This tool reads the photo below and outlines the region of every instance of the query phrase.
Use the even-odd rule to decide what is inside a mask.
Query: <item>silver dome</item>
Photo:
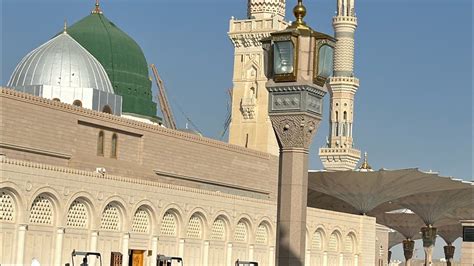
[[[36,85],[46,85],[70,88],[91,88],[110,93],[114,93],[113,88],[105,70],[98,60],[76,41],[65,32],[63,32],[26,55],[17,66],[12,75],[7,85],[9,87],[20,87]]]

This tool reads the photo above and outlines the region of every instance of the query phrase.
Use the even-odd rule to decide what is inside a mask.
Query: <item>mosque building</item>
[[[2,137],[0,141],[0,243],[0,265],[29,265],[34,261],[44,265],[81,264],[80,258],[70,257],[73,250],[101,253],[101,258],[91,258],[88,265],[109,265],[154,266],[158,255],[181,257],[186,265],[232,266],[237,261],[254,261],[262,265],[275,266],[278,177],[278,145],[268,115],[268,93],[265,87],[264,56],[260,40],[290,25],[284,18],[286,5],[285,0],[248,0],[247,19],[230,19],[229,37],[235,48],[232,99],[232,117],[228,143],[164,127],[156,113],[157,105],[153,101],[147,61],[139,45],[115,24],[107,18],[98,1],[88,16],[56,33],[50,33],[53,37],[26,55],[18,64],[5,87],[0,88],[0,112]],[[389,229],[376,223],[376,217],[343,211],[347,206],[338,199],[315,192],[311,194],[318,203],[307,208],[305,265],[345,266],[388,265]],[[361,154],[353,146],[352,132],[354,97],[359,82],[353,75],[354,33],[357,25],[353,0],[337,0],[338,13],[333,20],[336,36],[342,40],[335,48],[335,74],[329,83],[331,98],[331,133],[328,146],[319,150],[326,170],[354,170]]]

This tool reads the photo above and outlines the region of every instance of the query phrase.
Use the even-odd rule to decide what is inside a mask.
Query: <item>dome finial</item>
[[[67,19],[64,20],[63,33],[67,33]]]
[[[306,14],[306,9],[304,5],[303,4],[302,0],[298,0],[298,2],[296,6],[294,7],[293,12],[296,19],[296,21],[294,21],[292,25],[297,27],[300,26],[305,26],[306,24],[303,20]]]
[[[95,7],[92,11],[91,13],[94,14],[103,14],[102,9],[101,11],[99,0],[96,0]]]
[[[370,165],[368,163],[368,154],[366,151],[364,154],[364,161],[360,167],[360,169],[366,170],[370,170],[372,169]]]

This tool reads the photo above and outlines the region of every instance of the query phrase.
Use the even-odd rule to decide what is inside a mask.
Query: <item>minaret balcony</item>
[[[333,23],[344,22],[349,22],[357,24],[357,17],[353,16],[337,16],[333,17]]]
[[[325,154],[338,155],[347,154],[352,155],[359,158],[361,154],[359,150],[352,148],[320,148],[319,153],[321,155],[327,155]]]
[[[237,20],[233,18],[230,20],[229,27],[229,35],[233,33],[256,32],[271,32],[280,30],[285,28],[289,25],[286,21],[277,19],[276,17],[272,18],[252,19]]]

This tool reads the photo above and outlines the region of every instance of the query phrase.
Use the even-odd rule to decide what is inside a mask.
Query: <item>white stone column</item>
[[[311,264],[311,253],[310,249],[307,249],[306,251],[305,258],[306,256],[305,261],[305,265],[310,266]]]
[[[339,254],[339,266],[343,266],[344,260],[344,256],[341,252],[341,254]]]
[[[17,237],[18,239],[17,243],[16,262],[17,265],[23,265],[24,261],[25,242],[26,236],[26,232],[28,229],[28,225],[24,224],[20,224],[18,228],[18,233]]]
[[[97,250],[98,240],[99,232],[100,231],[95,230],[91,231],[90,239],[89,250],[93,252],[96,252]],[[96,261],[96,257],[94,256],[90,256],[89,259],[89,266],[95,266]]]
[[[55,265],[61,265],[62,262],[61,261],[63,245],[63,241],[64,237],[65,229],[61,227],[59,227],[58,229],[57,227],[56,234],[55,250],[54,261]]]
[[[269,266],[275,266],[275,247],[269,247]]]
[[[153,236],[152,239],[151,244],[152,254],[152,258],[150,260],[150,266],[154,266],[156,265],[156,261],[158,250],[158,236]]]
[[[209,245],[210,245],[209,241],[204,241],[203,256],[203,266],[208,266],[209,262]]]
[[[122,238],[122,265],[124,266],[128,266],[129,258],[129,243],[130,235],[129,233],[125,233]]]
[[[474,265],[474,242],[465,242],[463,241],[461,245],[461,266],[470,266]],[[474,220],[462,220],[461,223],[463,227],[468,226],[474,226]]]
[[[232,262],[232,247],[233,247],[232,243],[228,243],[227,246],[227,252],[226,257],[227,255],[226,261],[226,265],[229,266],[233,265]]]
[[[359,256],[360,255],[356,254],[354,256],[354,264],[352,265],[357,266],[358,266],[359,262]]]
[[[255,260],[254,259],[254,245],[252,244],[250,245],[249,246],[249,256],[248,260],[251,261]]]
[[[328,256],[327,252],[323,252],[323,266],[328,266]]]
[[[362,253],[358,255],[361,257],[360,265],[374,265],[378,256],[376,253],[376,227],[375,218],[363,215],[360,215],[359,220],[360,218],[359,231],[359,235],[364,236],[360,240],[359,245],[359,249],[357,249]]]
[[[179,239],[178,247],[178,251],[179,257],[183,258],[184,260],[184,255],[185,243],[185,239]]]

